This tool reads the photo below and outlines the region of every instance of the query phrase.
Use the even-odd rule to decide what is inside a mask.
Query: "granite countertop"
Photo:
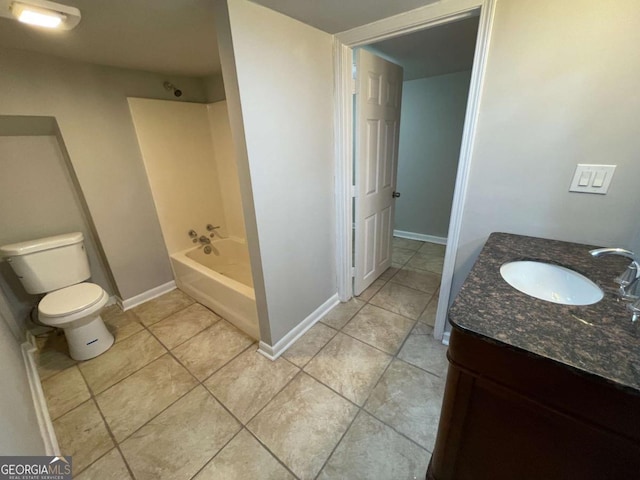
[[[489,238],[449,312],[449,319],[453,326],[487,340],[552,361],[636,394],[640,394],[640,326],[631,322],[631,315],[616,295],[617,286],[612,280],[624,271],[630,260],[615,256],[592,257],[588,252],[593,246],[494,232]],[[561,265],[581,273],[599,285],[605,293],[605,297],[598,303],[586,306],[567,306],[536,299],[518,291],[504,281],[499,272],[501,265],[514,260],[540,260]]]

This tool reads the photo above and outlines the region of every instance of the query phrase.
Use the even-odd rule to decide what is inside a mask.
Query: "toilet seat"
[[[103,294],[103,290],[100,286],[87,282],[74,285],[57,290],[46,295],[41,301],[39,305],[39,312],[48,317],[58,317],[72,314],[90,307],[99,301]]]
[[[48,325],[61,327],[65,324],[79,319],[85,316],[89,316],[98,311],[105,305],[108,299],[108,294],[98,285],[86,282],[59,289],[46,295],[40,302],[38,306],[39,319],[43,323]]]

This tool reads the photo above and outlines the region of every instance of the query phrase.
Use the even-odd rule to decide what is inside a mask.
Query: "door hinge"
[[[355,267],[351,267],[351,275],[354,279],[355,277],[356,271]]]
[[[351,188],[351,197],[354,198],[357,196],[357,187],[354,185],[352,185]]]

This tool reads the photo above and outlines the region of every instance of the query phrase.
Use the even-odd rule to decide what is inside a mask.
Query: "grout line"
[[[296,377],[303,371],[300,368],[294,365],[299,370],[296,373],[269,401],[245,423],[240,419],[212,392],[203,384],[202,385],[205,389],[214,399],[217,402],[243,427],[239,430],[246,429],[271,455],[289,471],[293,474],[290,470],[277,455],[270,450],[261,440],[248,429],[247,424],[261,413],[273,400],[273,399],[291,384]],[[220,452],[225,447],[222,447],[206,464],[210,463]],[[231,361],[230,361],[224,365],[228,365]],[[297,479],[297,475],[292,475]],[[248,350],[246,348],[243,353]],[[255,354],[259,355],[256,351]]]
[[[343,440],[363,410],[362,407],[358,406],[358,410],[343,433],[340,438],[336,443],[318,471],[314,478],[315,480],[319,477],[330,460],[337,449],[341,444]]]
[[[117,449],[129,473],[134,480],[136,478],[129,464],[120,447],[119,443],[116,439],[100,407],[96,397],[90,387],[82,371],[79,371],[89,391],[93,402],[103,422],[105,428],[113,443],[115,449]],[[106,453],[86,466],[85,469],[78,473],[86,470],[96,463],[99,460],[113,449],[109,449]]]
[[[279,463],[297,480],[300,478],[285,464],[283,460],[282,460],[269,449],[267,445],[262,442],[254,433],[245,426],[244,428],[268,453]]]
[[[234,435],[233,434],[212,457],[204,463],[204,464],[194,475],[190,477],[192,480],[198,476],[224,449],[225,448],[236,438],[243,429],[242,426]]]

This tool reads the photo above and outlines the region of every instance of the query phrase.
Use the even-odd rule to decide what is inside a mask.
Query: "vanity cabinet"
[[[588,254],[591,246],[495,232],[489,238],[449,312],[452,329],[448,353],[449,367],[438,433],[427,476],[431,480],[543,480],[568,479],[585,480],[640,479],[640,326],[631,322],[631,317],[615,293],[614,277],[623,271],[628,262],[620,258],[597,259]],[[592,305],[578,306],[561,305],[533,298],[512,288],[500,277],[499,270],[504,263],[522,259],[555,263],[582,273],[598,285],[605,294],[602,300]]]
[[[550,480],[554,479],[599,480],[640,478],[640,396],[607,386],[596,380],[576,374],[559,365],[497,345],[455,328],[452,332],[448,356],[450,362],[437,439],[427,478],[433,480],[471,479],[476,480]]]

